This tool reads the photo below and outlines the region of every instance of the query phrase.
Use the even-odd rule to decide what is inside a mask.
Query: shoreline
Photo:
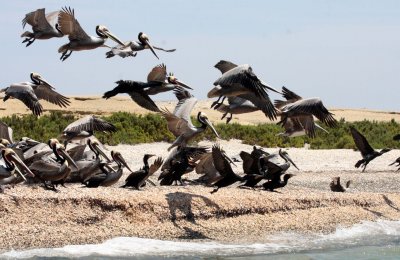
[[[96,244],[115,237],[134,237],[167,240],[181,240],[218,241],[226,243],[262,243],[266,236],[281,232],[316,233],[329,233],[335,231],[337,227],[349,227],[363,221],[392,220],[400,220],[400,185],[395,167],[387,165],[399,155],[400,150],[394,150],[372,161],[364,173],[354,168],[354,164],[362,155],[352,150],[309,150],[301,148],[291,148],[286,150],[301,171],[291,168],[287,172],[296,174],[285,188],[272,192],[262,190],[242,189],[235,187],[222,188],[214,194],[209,194],[214,188],[195,185],[179,186],[148,186],[139,191],[119,188],[129,174],[126,170],[119,182],[112,187],[86,188],[79,184],[67,184],[67,188],[60,187],[60,192],[45,190],[39,185],[30,186],[20,185],[5,190],[0,196],[0,252],[33,248],[56,247],[75,244]],[[120,151],[133,171],[142,167],[142,157],[144,153],[159,151],[157,155],[165,158],[168,154],[166,148],[171,144],[165,143],[108,146],[107,154],[112,150]],[[239,140],[219,141],[229,157],[237,155],[241,150],[250,151],[253,146],[242,144]],[[350,179],[354,181],[351,187],[346,193],[335,193],[330,191],[329,184],[333,176],[340,176],[343,183]],[[232,169],[242,175],[241,163]],[[184,177],[192,179],[200,177],[195,173],[191,173]],[[158,171],[151,179],[157,184]],[[269,152],[275,152],[278,148],[264,148]],[[199,145],[210,146],[211,142],[200,142]]]
[[[153,187],[145,191],[124,190],[124,196],[120,199],[121,192],[120,188],[100,188],[95,190],[84,188],[75,183],[58,193],[33,187],[17,187],[7,190],[5,195],[0,196],[2,216],[0,218],[2,233],[0,237],[0,252],[25,249],[49,247],[58,247],[74,244],[87,244],[100,243],[115,237],[135,237],[168,240],[212,240],[232,243],[255,242],[262,243],[265,236],[280,232],[317,233],[331,233],[338,227],[349,227],[362,221],[391,220],[400,220],[400,193],[336,193],[321,191],[311,193],[309,189],[300,189],[288,186],[282,193],[232,188],[222,189],[214,194],[209,194],[210,188],[196,186],[184,187]]]

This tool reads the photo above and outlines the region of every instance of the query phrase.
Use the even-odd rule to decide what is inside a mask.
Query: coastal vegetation
[[[352,125],[365,135],[372,147],[378,149],[386,147],[391,148],[400,148],[400,141],[393,141],[393,135],[400,133],[400,128],[399,123],[394,120],[387,122],[370,121],[348,122],[340,118],[337,128],[328,128],[329,133],[318,131],[316,138],[312,139],[306,136],[289,138],[276,135],[283,130],[281,127],[275,124],[243,125],[236,123],[224,124],[226,123],[218,123],[214,126],[223,140],[239,139],[248,144],[254,144],[266,147],[302,147],[306,144],[309,144],[311,149],[354,149],[355,145],[349,130],[349,126]],[[120,143],[127,144],[133,144],[166,141],[164,142],[171,142],[176,138],[168,131],[166,121],[163,117],[157,114],[138,115],[125,112],[118,112],[103,118],[116,126],[117,132],[111,134],[105,133],[96,133],[96,136],[103,142],[110,145],[116,145]],[[24,136],[28,136],[36,140],[46,142],[49,138],[56,137],[60,138],[63,130],[67,125],[78,118],[72,114],[64,114],[57,111],[37,118],[32,115],[4,117],[0,119],[14,129],[14,139],[18,139]],[[197,141],[208,139],[216,139],[209,129],[194,140]]]

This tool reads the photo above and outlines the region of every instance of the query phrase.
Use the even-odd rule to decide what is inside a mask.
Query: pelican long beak
[[[292,160],[289,156],[286,156],[290,163],[298,170],[300,169],[297,167],[297,166]]]
[[[77,170],[79,170],[79,168],[75,162],[65,150],[66,149],[61,148],[60,147],[57,151],[62,154],[63,157],[67,160],[69,164],[73,165],[73,167]]]
[[[49,82],[41,77],[39,77],[39,81],[42,83],[44,83],[44,84],[49,86],[51,89],[56,89],[49,83],[47,83]]]
[[[93,143],[92,145],[96,151],[98,151],[101,156],[103,156],[103,158],[107,160],[108,163],[111,163],[112,162],[106,154],[99,148],[98,143]]]
[[[150,49],[152,52],[157,58],[158,60],[159,58],[155,52],[154,48],[153,48],[148,40],[145,40],[146,44]]]
[[[22,161],[16,154],[11,154],[10,156],[13,162],[16,164],[17,168],[18,168],[24,171],[30,175],[31,177],[35,177],[35,175]],[[17,171],[26,182],[26,179],[24,175],[20,170],[17,170]]]
[[[125,167],[131,172],[133,172],[128,165],[125,160],[122,156],[121,154],[118,154],[116,157],[121,164]]]
[[[178,85],[188,89],[193,90],[193,89],[186,84],[178,80],[176,80],[176,82]]]
[[[279,94],[283,95],[283,93],[279,91],[272,87],[271,87],[263,81],[261,81],[262,85],[266,88],[270,90]]]
[[[103,33],[106,34],[108,37],[109,38],[114,41],[121,45],[125,46],[125,44],[117,37],[109,31],[108,30]]]
[[[207,119],[205,119],[206,124],[207,124],[218,138],[220,138],[219,134],[217,132],[210,121]]]

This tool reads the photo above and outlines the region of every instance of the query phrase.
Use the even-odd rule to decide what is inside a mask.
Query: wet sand
[[[119,183],[112,187],[92,189],[84,188],[78,184],[69,184],[58,193],[45,190],[41,187],[20,185],[7,189],[0,197],[0,251],[39,247],[57,247],[70,244],[98,243],[113,237],[126,236],[174,240],[185,239],[208,239],[229,242],[247,242],[252,241],[263,242],[264,237],[279,232],[295,231],[300,233],[319,232],[326,233],[334,231],[338,226],[347,227],[365,220],[385,219],[390,220],[400,220],[400,195],[399,174],[394,166],[387,166],[400,155],[400,150],[393,150],[370,163],[364,174],[352,166],[360,158],[360,154],[351,150],[322,150],[288,149],[289,154],[301,170],[291,167],[288,172],[296,174],[286,187],[276,192],[270,192],[262,190],[241,189],[236,187],[224,188],[210,195],[211,187],[189,185],[182,187],[158,187],[147,186],[141,191],[119,188],[129,172],[125,172]],[[120,145],[107,148],[120,151],[134,170],[141,168],[143,154],[156,151],[160,151],[157,155],[166,158],[168,143],[130,145]],[[330,191],[329,184],[333,176],[340,176],[343,182],[352,179],[353,184],[347,193],[335,193]],[[229,156],[236,156],[241,150],[250,151],[252,146],[242,144],[236,140],[220,142]],[[235,172],[242,173],[241,163],[233,168]],[[196,173],[190,173],[186,178],[197,178]],[[269,152],[276,152],[276,148],[265,148]],[[151,179],[156,182],[158,171]],[[212,145],[203,141],[200,145]]]

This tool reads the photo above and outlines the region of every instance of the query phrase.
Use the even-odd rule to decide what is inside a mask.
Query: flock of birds
[[[209,127],[219,139],[219,135],[205,113],[200,111],[196,118],[200,125],[195,127],[190,116],[197,102],[196,98],[188,91],[193,89],[168,71],[163,63],[152,68],[145,81],[118,80],[115,88],[104,93],[103,98],[108,99],[119,94],[126,93],[140,106],[150,111],[156,112],[166,118],[168,128],[176,138],[169,148],[169,156],[163,160],[160,156],[150,165],[149,160],[155,154],[145,154],[143,158],[143,167],[135,171],[131,170],[127,162],[119,152],[111,151],[110,158],[105,152],[104,146],[93,136],[96,131],[114,132],[118,129],[114,125],[94,116],[85,116],[66,127],[62,134],[63,143],[54,138],[44,143],[25,137],[15,142],[12,137],[12,129],[4,123],[0,122],[0,187],[24,182],[31,183],[43,183],[45,188],[57,191],[57,186],[70,182],[79,182],[88,187],[111,186],[118,182],[126,168],[130,173],[122,187],[142,188],[147,185],[157,185],[148,178],[160,169],[159,184],[164,185],[195,183],[215,187],[212,193],[240,181],[240,187],[254,188],[259,187],[271,191],[285,186],[294,174],[286,173],[291,165],[298,169],[286,151],[282,150],[273,155],[256,146],[250,152],[242,151],[239,158],[229,158],[220,145],[214,144],[211,148],[198,146],[190,146],[190,141]],[[222,74],[214,83],[214,87],[208,92],[208,98],[217,98],[211,107],[221,112],[227,123],[231,121],[234,115],[261,110],[269,120],[281,119],[277,124],[282,126],[284,131],[278,135],[287,137],[306,135],[312,138],[316,136],[318,130],[329,132],[316,123],[314,117],[329,127],[335,127],[338,123],[319,98],[304,98],[285,87],[280,90],[274,89],[259,78],[248,64],[238,65],[221,59],[215,66]],[[100,47],[106,47],[110,49],[106,54],[107,59],[114,56],[127,57],[135,57],[138,51],[148,49],[158,58],[156,50],[172,52],[176,49],[167,50],[151,45],[147,35],[140,32],[137,41],[122,42],[103,25],[96,26],[97,37],[87,35],[78,22],[73,9],[66,7],[59,11],[46,14],[44,8],[27,14],[22,22],[24,27],[28,24],[32,26],[32,32],[27,31],[22,34],[27,47],[37,39],[47,39],[68,35],[69,42],[59,48],[62,62],[69,58],[73,51],[89,50]],[[58,93],[52,85],[37,73],[30,73],[31,82],[14,83],[0,91],[5,93],[3,101],[13,98],[20,100],[38,117],[44,112],[39,100],[43,99],[64,108],[70,106],[69,98]],[[370,161],[391,149],[375,151],[361,133],[351,126],[350,130],[356,145],[363,157],[355,166],[365,169]],[[149,96],[172,90],[178,101],[173,113],[165,108],[160,108]],[[330,185],[332,191],[345,191],[352,182],[347,182],[344,188],[340,183],[340,177],[334,177]],[[242,161],[244,175],[237,175],[230,166],[236,161]],[[187,180],[182,177],[193,170],[202,176],[195,180]],[[270,91],[280,94],[285,99],[272,102],[269,96]],[[104,44],[108,38],[118,43],[114,48]],[[400,163],[400,158],[393,163]]]

